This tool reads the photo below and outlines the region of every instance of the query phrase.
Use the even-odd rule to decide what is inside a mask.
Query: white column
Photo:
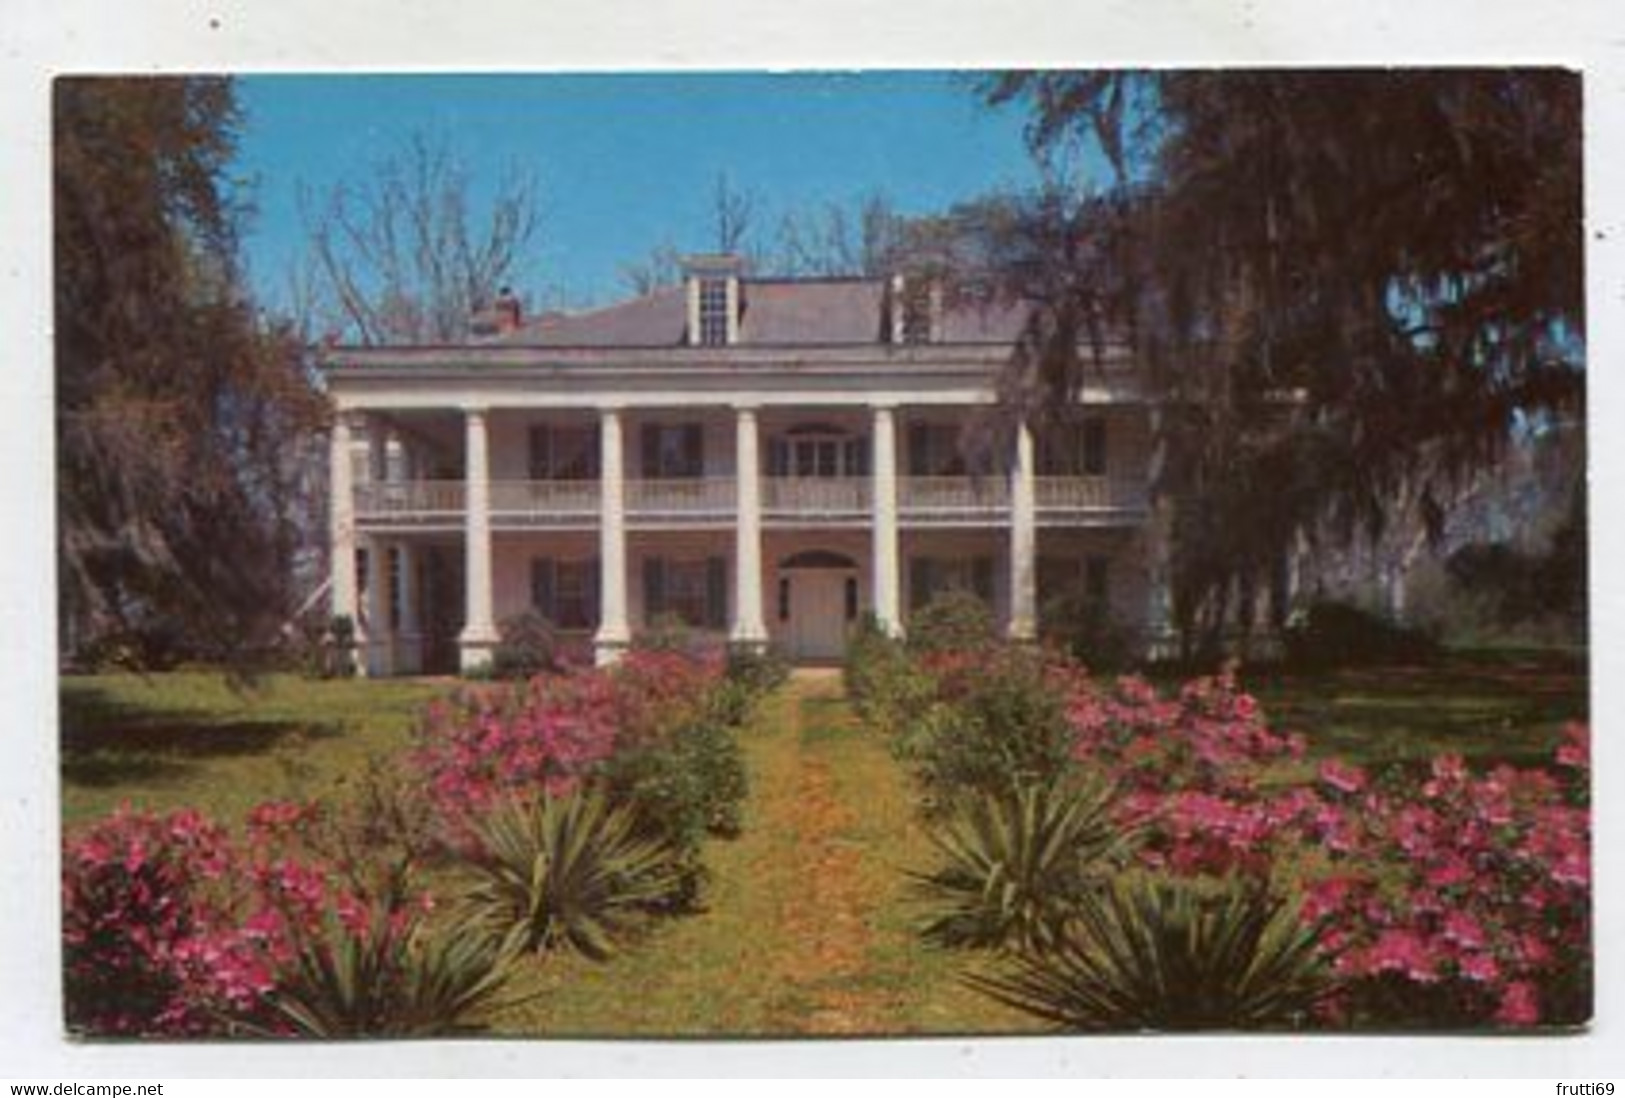
[[[354,508],[353,451],[350,414],[342,411],[335,414],[330,436],[329,499],[330,515],[330,565],[331,569],[330,612],[333,618],[346,617],[357,634],[355,639],[359,643],[360,623],[357,568],[357,537]]]
[[[600,422],[600,624],[595,639],[595,656],[600,665],[617,662],[631,640],[627,612],[624,460],[621,413],[618,409],[603,409]]]
[[[487,412],[484,408],[465,409],[466,452],[465,467],[465,626],[459,638],[461,667],[466,671],[490,664],[491,650],[497,639],[493,610],[492,581],[492,544],[490,520],[490,490]]]
[[[367,540],[368,556],[368,569],[366,595],[367,642],[364,651],[363,663],[367,676],[389,676],[393,670],[393,633],[389,619],[391,573],[389,562],[391,544],[382,538],[370,536]]]
[[[760,467],[757,412],[753,407],[737,407],[736,412],[736,525],[734,618],[729,639],[736,644],[752,647],[765,646],[767,635],[763,616],[762,595],[760,486]]]
[[[1153,659],[1173,658],[1179,654],[1174,627],[1172,597],[1172,539],[1173,521],[1172,504],[1162,483],[1168,461],[1164,414],[1160,408],[1152,407],[1150,414],[1152,450],[1147,473],[1149,500],[1148,520],[1142,530],[1147,566],[1146,656]]]
[[[1011,516],[1009,551],[1010,577],[1010,614],[1007,630],[1008,636],[1015,640],[1031,640],[1037,635],[1036,555],[1036,502],[1034,476],[1034,444],[1030,428],[1023,422],[1017,425],[1014,462],[1010,482]]]
[[[399,589],[400,617],[396,649],[398,672],[420,674],[423,666],[420,602],[421,595],[418,580],[418,554],[415,547],[404,541],[396,544],[400,562]]]
[[[897,471],[895,410],[889,406],[873,407],[872,443],[872,463],[873,555],[872,559],[873,609],[881,628],[894,635],[901,634]]]

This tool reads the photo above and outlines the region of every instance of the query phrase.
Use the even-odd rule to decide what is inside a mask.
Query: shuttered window
[[[949,591],[962,591],[971,593],[991,607],[994,597],[994,559],[990,555],[960,558],[912,557],[909,563],[909,604],[911,609],[918,610]]]
[[[641,469],[644,479],[694,479],[704,475],[704,436],[702,424],[645,424],[641,432]]]
[[[529,477],[533,480],[594,480],[599,478],[600,443],[597,425],[559,426],[540,424],[529,429]]]
[[[532,560],[531,571],[532,608],[539,614],[560,629],[584,630],[597,628],[599,620],[599,563],[596,559],[562,560],[546,557],[539,557]]]
[[[661,617],[674,617],[689,627],[713,629],[725,628],[728,620],[728,570],[726,557],[713,557],[695,560],[679,560],[651,557],[644,560],[644,610],[646,622],[652,624]]]

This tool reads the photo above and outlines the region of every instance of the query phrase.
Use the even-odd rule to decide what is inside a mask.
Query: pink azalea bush
[[[1375,774],[1336,757],[1307,762],[1305,739],[1271,730],[1256,699],[1241,689],[1232,670],[1187,682],[1167,696],[1133,675],[1103,684],[1067,660],[1048,658],[1045,682],[1065,713],[1071,767],[1104,779],[1117,790],[1115,818],[1139,837],[1134,856],[1147,871],[1183,877],[1247,877],[1302,896],[1302,917],[1320,928],[1323,954],[1341,989],[1328,1003],[1328,1024],[1523,1026],[1583,1020],[1589,1013],[1590,873],[1588,728],[1569,725],[1549,766],[1472,768],[1460,756],[1438,756],[1418,771],[1397,765]],[[913,660],[912,673],[930,676],[932,706],[972,707],[999,687],[987,681],[997,660],[978,653],[938,652]],[[927,750],[953,745],[926,728]],[[1002,737],[1026,735],[1003,727]]]
[[[242,1031],[280,1032],[268,1006],[281,972],[293,961],[301,942],[314,939],[330,911],[355,935],[366,933],[370,914],[367,895],[354,887],[340,868],[315,858],[308,842],[321,812],[315,806],[276,802],[255,808],[240,838],[189,808],[163,816],[123,809],[66,839],[63,855],[62,896],[67,1023],[75,1030],[104,1036],[210,1036]]]
[[[494,687],[467,690],[429,706],[412,758],[443,827],[443,839],[456,850],[471,842],[472,824],[499,799],[512,795],[566,795],[590,777],[607,773],[618,756],[671,748],[678,732],[700,719],[722,679],[722,662],[675,652],[634,650],[614,668],[588,668],[540,676],[514,688]]]
[[[1255,700],[1239,690],[1232,672],[1188,683],[1166,700],[1143,681],[1126,677],[1104,691],[1081,674],[1063,669],[1056,676],[1067,695],[1077,763],[1105,774],[1121,789],[1120,818],[1145,827],[1142,861],[1175,875],[1247,873],[1305,885],[1304,918],[1324,925],[1323,947],[1345,990],[1332,1004],[1339,1018],[1383,1023],[1518,1026],[1584,1018],[1590,937],[1589,753],[1587,727],[1571,723],[1550,767],[1523,769],[1502,765],[1475,774],[1459,756],[1438,756],[1421,776],[1401,771],[1376,780],[1361,768],[1333,758],[1320,761],[1313,783],[1283,783],[1278,774],[1305,754],[1303,738],[1270,732]]]

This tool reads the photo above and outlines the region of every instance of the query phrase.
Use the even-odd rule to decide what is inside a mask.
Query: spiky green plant
[[[1015,956],[1005,971],[968,977],[971,984],[996,999],[1068,1030],[1176,1030],[1284,1028],[1302,1024],[1330,989],[1330,976],[1317,951],[1319,929],[1300,920],[1296,904],[1250,884],[1230,883],[1217,892],[1197,882],[1138,879],[1117,882],[1077,908],[1051,951]]]
[[[395,896],[373,902],[364,926],[349,926],[334,913],[328,913],[320,933],[300,944],[292,962],[279,973],[267,1003],[274,1023],[264,1029],[323,1039],[378,1037],[422,1037],[472,1031],[481,1012],[493,1006],[520,948],[515,936],[501,937],[482,925],[466,922],[434,933]]]
[[[963,803],[928,833],[945,863],[931,874],[915,874],[922,900],[930,911],[921,931],[927,939],[953,947],[1047,950],[1054,944],[1058,927],[1089,891],[1100,872],[1131,845],[1134,835],[1111,820],[1112,790],[1102,783],[1022,786],[1000,796],[987,796]]]
[[[603,960],[614,952],[638,913],[669,901],[683,884],[679,860],[667,843],[641,833],[631,810],[614,806],[598,792],[583,791],[564,797],[543,796],[529,803],[511,799],[498,805],[479,826],[479,851],[472,864],[481,878],[469,898],[483,916],[505,930],[518,927],[523,947],[530,950],[573,949],[591,958]]]

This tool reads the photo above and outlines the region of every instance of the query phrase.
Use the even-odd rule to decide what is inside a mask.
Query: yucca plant
[[[996,999],[1068,1030],[1175,1030],[1283,1028],[1302,1024],[1330,989],[1330,976],[1317,951],[1319,928],[1300,921],[1296,903],[1272,896],[1255,884],[1228,883],[1218,892],[1197,882],[1137,879],[1112,885],[1081,905],[1065,924],[1054,948],[1013,958],[1003,973],[970,976],[969,983]]]
[[[268,1001],[272,1022],[265,1030],[326,1039],[377,1037],[422,1037],[470,1031],[482,1010],[492,1007],[520,950],[515,936],[501,937],[484,926],[467,922],[431,933],[419,914],[406,908],[403,896],[391,895],[371,903],[365,925],[351,926],[329,911],[318,934],[299,944],[293,961],[278,974]]]
[[[1041,952],[1054,945],[1058,927],[1092,888],[1098,874],[1131,845],[1134,835],[1111,820],[1112,789],[1101,783],[1020,786],[1003,795],[982,797],[962,803],[928,833],[945,863],[931,874],[915,874],[920,895],[930,912],[921,930],[926,938],[951,947],[1016,949]]]
[[[479,826],[479,852],[472,863],[481,879],[469,898],[484,917],[505,931],[516,930],[525,949],[532,950],[573,949],[593,959],[605,959],[615,951],[637,913],[669,901],[682,885],[679,860],[667,843],[641,833],[631,810],[614,806],[598,791],[581,791],[562,798],[543,796],[530,802],[511,799],[498,805]]]

